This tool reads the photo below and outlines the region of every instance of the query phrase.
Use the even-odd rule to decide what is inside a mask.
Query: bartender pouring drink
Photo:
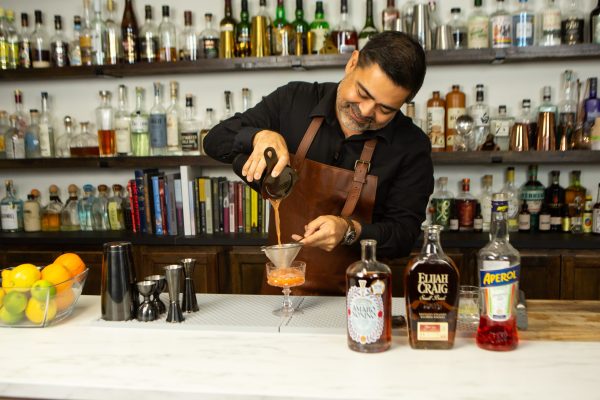
[[[399,110],[404,103],[411,100],[421,88],[426,72],[425,54],[420,45],[405,33],[383,32],[373,37],[361,51],[354,51],[345,68],[345,75],[339,83],[291,82],[277,89],[248,111],[236,115],[214,127],[204,139],[205,153],[219,161],[230,163],[240,154],[249,155],[240,174],[255,190],[266,168],[265,149],[272,147],[279,158],[271,176],[277,176],[288,163],[297,171],[299,178],[290,194],[280,203],[281,233],[282,242],[300,240],[304,245],[297,259],[307,263],[305,284],[295,290],[295,294],[312,295],[345,295],[345,270],[351,263],[360,259],[359,239],[376,239],[378,256],[387,258],[407,256],[419,234],[429,196],[433,190],[433,170],[429,138]],[[273,221],[270,217],[269,244],[278,243]],[[263,292],[276,293],[277,289],[263,284]]]

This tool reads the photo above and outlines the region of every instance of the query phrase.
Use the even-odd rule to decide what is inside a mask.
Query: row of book
[[[128,181],[129,198],[131,209],[131,225],[134,232],[162,235],[189,235],[223,233],[264,233],[268,231],[270,204],[242,181],[229,181],[224,177],[215,177],[193,176],[193,170],[188,167],[181,167],[180,173],[167,173],[154,169],[135,170],[135,178]]]

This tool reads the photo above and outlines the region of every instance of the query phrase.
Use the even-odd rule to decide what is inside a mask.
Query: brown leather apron
[[[377,176],[367,175],[377,139],[371,139],[365,142],[360,160],[357,160],[353,171],[332,166],[306,159],[306,154],[323,121],[324,117],[314,117],[301,142],[295,155],[291,155],[292,167],[299,173],[299,178],[290,195],[281,202],[280,209],[281,231],[282,243],[290,242],[292,234],[303,235],[305,225],[320,216],[327,215],[347,216],[363,224],[371,222],[377,186]],[[345,295],[345,271],[350,264],[360,259],[360,252],[356,247],[338,245],[330,252],[311,247],[303,247],[296,259],[307,262],[305,284],[292,290],[293,295]],[[273,213],[271,209],[269,229],[269,244],[276,244],[277,240]],[[264,278],[262,294],[281,294],[281,289],[267,285]]]

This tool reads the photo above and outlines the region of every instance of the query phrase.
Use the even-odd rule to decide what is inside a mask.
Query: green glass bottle
[[[370,38],[374,35],[379,33],[374,24],[373,13],[373,0],[367,0],[367,12],[366,21],[364,26],[359,35],[358,42],[359,50],[362,50]]]
[[[251,54],[251,26],[249,18],[248,5],[248,0],[242,0],[241,3],[242,8],[240,16],[240,21],[237,25],[236,30],[236,49],[235,53],[236,57],[249,57]]]
[[[307,45],[307,36],[310,29],[309,25],[304,18],[303,5],[303,0],[296,0],[296,8],[295,15],[296,19],[292,23],[292,28],[293,36],[291,42],[291,50],[293,54],[297,55],[308,54]]]
[[[315,20],[310,24],[310,33],[312,37],[312,48],[311,52],[314,54],[318,54],[325,45],[326,40],[328,37],[330,32],[330,28],[329,24],[325,19],[323,5],[323,1],[317,1],[316,4],[315,16]]]
[[[272,55],[290,55],[289,45],[292,34],[292,28],[286,19],[285,12],[284,0],[277,0],[276,16],[272,26]]]

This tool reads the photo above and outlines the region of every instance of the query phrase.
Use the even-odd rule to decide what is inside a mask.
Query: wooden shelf
[[[54,80],[69,79],[112,78],[164,75],[168,75],[269,70],[303,70],[333,68],[343,68],[349,58],[349,54],[326,54],[328,55],[274,56],[258,58],[204,59],[196,61],[181,61],[174,63],[147,63],[73,67],[17,70],[0,70],[0,81]],[[600,59],[600,45],[587,43],[569,46],[540,47],[536,46],[522,48],[514,47],[502,49],[432,50],[427,52],[427,65],[486,64],[517,63],[568,60]]]
[[[541,152],[535,151],[519,152],[503,151],[487,152],[483,151],[471,152],[446,152],[432,153],[432,157],[434,165],[474,165],[497,164],[600,164],[600,151],[580,150],[573,150],[571,151],[555,151]]]

